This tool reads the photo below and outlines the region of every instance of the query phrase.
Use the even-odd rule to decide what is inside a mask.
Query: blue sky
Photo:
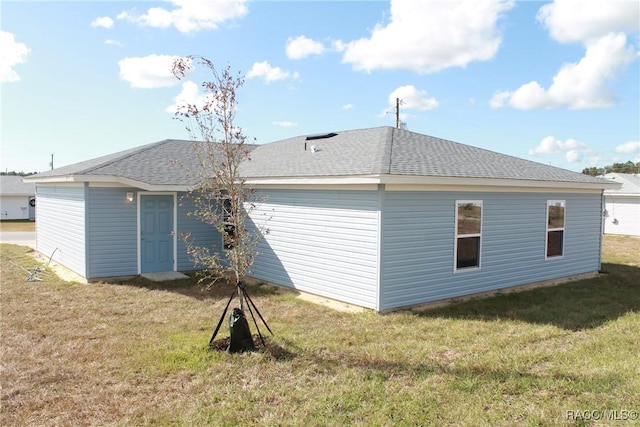
[[[209,76],[197,70],[180,82],[170,74],[172,57],[197,54],[212,60],[220,70],[227,64],[247,77],[240,91],[236,123],[249,139],[264,143],[299,135],[363,128],[395,125],[394,98],[402,98],[401,117],[409,130],[573,170],[630,160],[640,162],[640,2],[632,1],[555,0],[551,2],[490,0],[335,2],[313,1],[204,1],[176,0],[132,2],[102,1],[3,1],[0,7],[1,171],[47,171],[53,153],[55,168],[167,138],[188,139],[183,124],[173,119],[172,108],[179,101],[197,102],[199,84]]]

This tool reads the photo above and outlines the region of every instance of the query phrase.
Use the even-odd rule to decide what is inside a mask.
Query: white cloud
[[[279,67],[272,67],[266,60],[262,62],[255,62],[252,67],[252,68],[247,74],[247,78],[262,78],[265,82],[269,83],[274,81],[283,80],[291,78],[297,79],[299,76],[297,72],[292,74],[288,71],[284,71]]]
[[[173,104],[167,107],[165,111],[175,114],[177,111],[182,110],[185,106],[190,105],[198,107],[200,110],[211,98],[211,94],[200,93],[200,87],[192,81],[183,81],[181,91],[175,98]]]
[[[494,94],[489,103],[491,108],[500,108],[504,106],[507,101],[508,103],[508,101],[512,94],[512,92],[506,91],[499,91]]]
[[[567,150],[565,157],[568,163],[576,163],[582,160],[582,153],[578,150],[569,150],[568,152]]]
[[[474,61],[485,61],[494,57],[503,39],[496,25],[503,13],[514,6],[514,1],[510,0],[428,1],[418,0],[391,0],[390,21],[386,25],[377,24],[369,38],[363,38],[348,43],[334,42],[334,49],[344,51],[343,62],[350,63],[355,70],[371,71],[378,69],[407,69],[422,73],[433,73],[449,67],[463,67]]]
[[[172,68],[173,62],[180,56],[160,55],[153,54],[143,57],[130,57],[122,59],[118,63],[120,70],[120,78],[130,83],[133,88],[148,88],[169,87],[177,85],[179,81],[172,73]]]
[[[519,109],[553,108],[564,107],[572,109],[605,108],[614,105],[614,96],[607,88],[607,83],[625,70],[639,55],[632,45],[627,45],[626,32],[635,33],[640,29],[640,3],[632,1],[558,0],[544,5],[539,10],[537,17],[547,28],[552,38],[562,43],[581,42],[585,45],[585,55],[579,62],[564,64],[554,77],[551,85],[546,89],[536,81],[529,82],[514,91],[501,91],[496,93],[490,101],[490,106],[497,109],[506,105]]]
[[[123,46],[122,43],[121,43],[116,40],[111,39],[107,39],[106,41],[105,39],[105,44],[108,45],[115,46],[119,46],[119,47]]]
[[[585,41],[594,38],[598,38],[612,32],[637,32],[640,28],[640,3],[636,1],[596,0],[555,0],[554,2],[543,5],[539,10],[537,17],[548,29],[553,38],[562,43]]]
[[[593,155],[588,158],[588,164],[592,166],[595,166],[602,163],[601,162],[602,156],[600,155]]]
[[[347,44],[344,42],[340,40],[336,40],[332,42],[332,49],[338,52],[344,52],[347,48]]]
[[[145,14],[137,15],[134,10],[121,12],[117,17],[139,25],[161,28],[167,28],[173,26],[182,33],[189,33],[207,29],[216,29],[220,23],[245,16],[248,12],[247,0],[169,0],[176,7],[170,10],[159,7],[149,8]]]
[[[586,147],[584,143],[575,140],[570,138],[565,141],[558,140],[551,136],[547,136],[541,140],[540,144],[533,149],[529,151],[529,155],[548,154],[556,154],[562,152],[568,151],[574,149],[580,149]]]
[[[344,105],[341,107],[345,110],[350,110],[354,108],[354,105],[350,103]]]
[[[631,141],[619,145],[615,147],[615,151],[616,153],[625,154],[640,154],[640,141]]]
[[[568,163],[574,163],[587,162],[593,166],[601,163],[602,158],[601,154],[595,152],[584,143],[571,138],[564,141],[559,140],[552,136],[547,136],[541,140],[537,146],[529,151],[529,155],[537,156],[564,155],[565,159]],[[616,146],[614,152],[626,155],[626,158],[616,160],[627,161],[630,155],[634,162],[640,161],[640,141],[630,141]]]
[[[100,27],[108,29],[112,28],[114,24],[114,20],[112,18],[108,17],[104,16],[106,17],[99,17],[93,20],[90,25],[93,27]]]
[[[325,48],[323,44],[303,36],[297,36],[299,37],[287,39],[286,54],[289,59],[302,59],[310,55],[319,55],[325,53]]]
[[[554,154],[565,153],[566,162],[573,163],[580,162],[584,155],[592,154],[592,150],[587,147],[586,144],[571,138],[564,141],[558,140],[551,136],[547,136],[540,141],[539,145],[529,151],[529,155],[550,155]]]
[[[610,34],[586,43],[586,54],[578,63],[565,64],[554,77],[551,86],[545,90],[536,80],[523,85],[513,92],[506,91],[496,93],[489,103],[494,108],[502,107],[506,101],[513,108],[526,110],[530,109],[566,107],[572,109],[602,108],[611,106],[614,102],[614,97],[606,86],[606,82],[612,79],[638,57],[632,46],[626,46],[626,37],[623,33]]]
[[[16,42],[14,34],[12,33],[0,30],[0,82],[12,82],[19,81],[20,77],[13,68],[15,66],[27,62],[27,58],[31,50],[23,43]]]
[[[294,122],[288,121],[275,121],[271,123],[273,124],[281,127],[296,127],[298,124]]]
[[[401,109],[407,109],[430,110],[437,108],[439,104],[435,98],[431,97],[427,97],[426,91],[422,90],[418,90],[414,85],[406,85],[399,87],[389,94],[388,98],[389,106],[395,108],[397,98],[400,98]]]
[[[116,17],[119,19],[123,19],[142,26],[147,26],[159,28],[168,28],[174,23],[174,19],[172,13],[162,8],[155,7],[148,9],[147,14],[139,15],[134,15],[135,10],[131,12],[123,11]]]

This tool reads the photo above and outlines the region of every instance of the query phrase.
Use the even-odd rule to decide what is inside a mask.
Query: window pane
[[[472,203],[458,203],[458,217],[457,232],[459,235],[474,234],[480,234],[481,230],[481,220],[482,208],[480,205]]]
[[[475,267],[479,266],[480,237],[469,237],[465,238],[458,238],[456,268]]]
[[[563,237],[564,231],[560,230],[561,231],[549,231],[547,239],[547,257],[559,256],[563,256]]]
[[[558,202],[549,205],[548,210],[548,228],[564,228],[564,210],[565,210],[563,202]]]

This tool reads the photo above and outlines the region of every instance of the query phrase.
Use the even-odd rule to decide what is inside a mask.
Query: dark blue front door
[[[152,195],[141,196],[140,244],[141,246],[141,273],[146,273],[168,271],[173,271],[174,249],[174,236],[172,235],[173,227],[173,196],[167,195],[156,196]]]

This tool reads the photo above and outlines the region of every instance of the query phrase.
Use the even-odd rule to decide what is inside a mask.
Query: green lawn
[[[267,339],[267,348],[255,353],[236,355],[207,350],[207,343],[229,295],[229,288],[202,289],[189,280],[160,284],[138,279],[123,283],[81,285],[46,276],[44,282],[25,282],[22,267],[35,265],[26,248],[2,244],[1,263],[2,399],[1,426],[50,425],[274,425],[385,425],[511,426],[516,425],[639,425],[640,386],[640,239],[606,236],[602,277],[550,287],[477,299],[418,313],[343,313],[302,301],[290,293],[279,293],[266,286],[251,287],[252,298],[276,335]]]

